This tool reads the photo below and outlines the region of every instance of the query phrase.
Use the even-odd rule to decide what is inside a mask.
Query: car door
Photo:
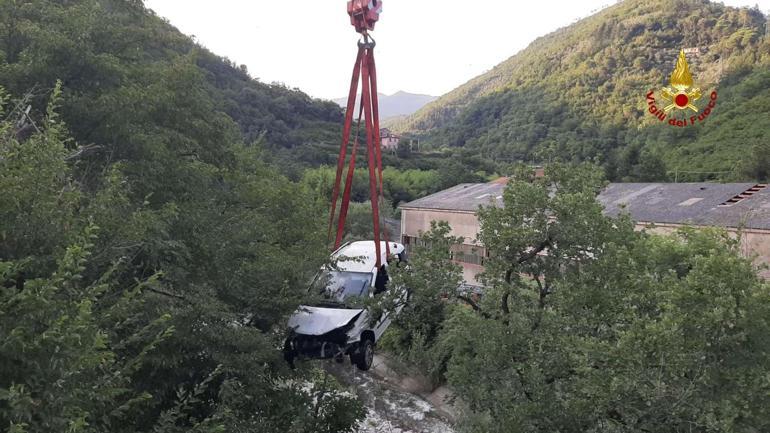
[[[387,310],[382,312],[383,313],[373,328],[375,336],[375,341],[378,341],[380,337],[388,327],[392,321],[393,314],[398,314],[403,307],[403,302],[399,302],[396,308],[395,312]],[[375,296],[388,291],[393,289],[386,286],[385,290],[378,290],[373,286],[373,292]],[[383,267],[384,271],[384,277],[387,278],[387,265]],[[375,286],[378,275],[376,273],[373,279]]]

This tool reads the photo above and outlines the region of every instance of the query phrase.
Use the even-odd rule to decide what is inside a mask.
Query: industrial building
[[[599,194],[598,199],[603,205],[607,215],[614,216],[626,211],[636,223],[638,228],[661,234],[669,233],[682,226],[703,227],[721,227],[736,236],[741,232],[741,251],[748,257],[754,257],[757,265],[770,265],[770,188],[765,184],[743,183],[611,183]],[[479,225],[476,212],[480,206],[501,205],[503,191],[508,183],[506,178],[488,183],[461,184],[400,206],[401,212],[401,240],[408,247],[419,242],[420,233],[430,230],[431,221],[447,221],[452,229],[452,236],[463,237],[464,243],[454,247],[453,259],[462,266],[465,285],[478,286],[477,275],[483,271],[487,252],[477,240]],[[770,271],[764,269],[761,274],[766,278],[770,278]]]

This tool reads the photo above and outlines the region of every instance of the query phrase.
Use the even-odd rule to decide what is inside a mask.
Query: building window
[[[485,248],[473,245],[462,244],[453,246],[450,252],[450,259],[456,262],[484,266],[489,255]],[[430,243],[418,237],[403,235],[402,240],[408,255],[416,247],[429,247]]]
[[[427,244],[418,237],[410,236],[403,235],[402,242],[404,245],[407,253],[411,253],[413,248],[417,246],[423,246]]]
[[[454,247],[451,252],[451,258],[455,261],[461,263],[474,264],[472,265],[484,266],[486,261],[486,248],[463,244],[465,245],[458,245]]]

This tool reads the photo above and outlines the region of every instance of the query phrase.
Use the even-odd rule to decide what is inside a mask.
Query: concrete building
[[[627,211],[636,222],[638,229],[646,229],[656,233],[669,233],[682,226],[705,227],[714,226],[726,228],[734,236],[740,231],[742,252],[748,257],[756,257],[756,264],[770,264],[770,189],[764,184],[742,183],[719,184],[711,183],[612,183],[597,198],[604,206],[606,215],[614,216]],[[486,249],[476,239],[480,228],[476,214],[478,206],[501,205],[503,191],[506,186],[506,179],[489,183],[473,184],[462,184],[417,200],[401,205],[401,238],[407,248],[420,242],[420,232],[429,231],[431,221],[442,220],[450,224],[453,236],[462,237],[465,242],[454,247],[453,258],[462,266],[465,283],[472,286],[478,285],[476,275],[483,271],[484,262],[488,255]],[[770,271],[763,271],[763,276],[770,279]]]

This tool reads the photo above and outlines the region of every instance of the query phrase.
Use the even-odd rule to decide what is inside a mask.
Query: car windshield
[[[320,282],[322,290],[331,298],[339,302],[344,302],[347,298],[365,296],[368,292],[371,282],[371,273],[340,271],[329,271],[323,275]]]

